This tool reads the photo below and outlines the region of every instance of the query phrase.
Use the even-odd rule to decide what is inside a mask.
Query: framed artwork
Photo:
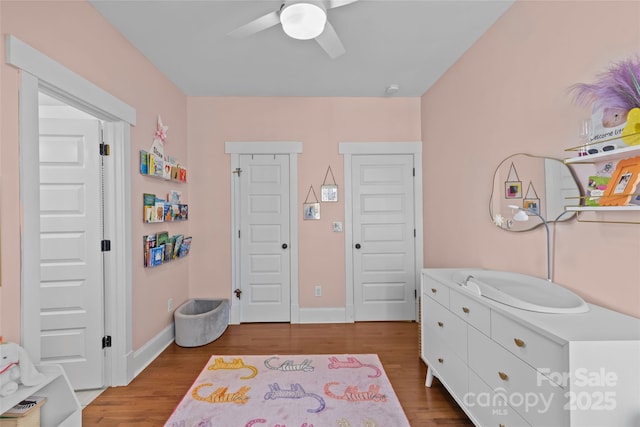
[[[505,198],[510,199],[522,198],[522,181],[505,181]]]
[[[321,187],[321,202],[338,202],[338,187],[336,183],[335,179],[330,166],[329,166],[325,175],[323,183]],[[327,179],[330,173],[331,177],[331,181],[327,184]]]
[[[321,201],[324,202],[337,202],[338,200],[338,189],[337,185],[333,184],[334,185],[322,185],[321,188]]]
[[[303,220],[320,220],[320,204],[318,200],[315,191],[311,185],[303,205]],[[313,200],[309,200],[311,195],[313,195]]]
[[[303,216],[304,220],[320,220],[320,202],[313,202],[311,203],[303,203]]]
[[[538,215],[540,215],[540,200],[536,198],[527,198],[523,200],[523,209],[534,213]]]
[[[599,201],[600,206],[626,206],[634,195],[637,186],[640,179],[640,156],[619,161],[603,194]]]

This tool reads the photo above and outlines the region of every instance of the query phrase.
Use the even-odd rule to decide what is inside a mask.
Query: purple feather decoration
[[[614,64],[605,72],[597,75],[597,80],[593,83],[589,84],[583,83],[575,84],[569,88],[569,92],[574,95],[574,100],[578,105],[585,106],[593,105],[594,109],[603,108],[619,108],[627,111],[633,108],[640,107],[640,88],[638,85],[638,78],[640,78],[640,57],[635,57],[637,58],[624,60]]]

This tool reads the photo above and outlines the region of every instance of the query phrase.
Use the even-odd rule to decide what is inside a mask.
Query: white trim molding
[[[111,121],[122,120],[132,125],[136,125],[136,110],[119,99],[45,55],[19,39],[12,35],[6,35],[6,63],[38,77],[40,88],[49,89],[63,98],[69,97],[75,101],[72,105],[79,105],[80,109],[94,116]]]
[[[40,359],[39,334],[40,330],[39,265],[40,242],[39,235],[39,156],[38,151],[39,129],[38,92],[44,92],[105,122],[105,136],[112,147],[112,157],[105,167],[106,183],[106,196],[111,207],[104,228],[112,242],[112,249],[105,261],[105,334],[113,335],[114,346],[107,351],[105,361],[106,385],[126,385],[133,379],[132,354],[132,318],[131,314],[132,274],[130,171],[130,126],[136,123],[136,110],[132,107],[12,35],[5,37],[6,63],[19,69],[21,73],[21,83],[19,96],[20,162],[20,198],[22,206],[22,226],[21,257],[23,261],[21,273],[21,322],[22,342],[36,362]]]

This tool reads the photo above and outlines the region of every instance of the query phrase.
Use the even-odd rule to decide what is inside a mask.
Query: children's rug
[[[407,427],[409,423],[387,377],[379,358],[374,354],[337,355],[278,355],[256,356],[212,356],[189,390],[166,423],[165,427],[342,427]]]

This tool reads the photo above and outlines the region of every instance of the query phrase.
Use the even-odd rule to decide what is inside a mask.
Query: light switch
[[[343,227],[342,222],[338,221],[334,221],[332,224],[333,231],[336,232],[341,232],[343,231]]]

